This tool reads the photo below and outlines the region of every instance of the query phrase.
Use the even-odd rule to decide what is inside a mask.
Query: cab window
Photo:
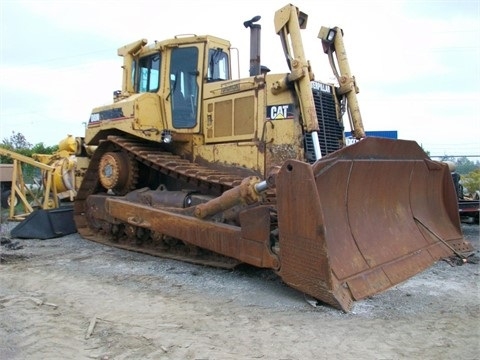
[[[211,82],[225,80],[229,79],[229,70],[228,55],[222,49],[218,48],[219,49],[209,49],[208,64],[207,78],[207,82]]]
[[[132,78],[136,78],[135,87],[136,92],[142,93],[143,92],[157,92],[159,88],[160,82],[160,75],[161,57],[159,53],[154,54],[138,59],[138,67],[134,65],[133,70]],[[135,70],[137,70],[137,74],[135,74]]]

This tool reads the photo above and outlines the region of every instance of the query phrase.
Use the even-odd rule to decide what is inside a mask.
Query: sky
[[[188,0],[165,1],[157,0],[32,0],[0,0],[0,141],[11,136],[12,132],[22,133],[31,144],[43,143],[48,146],[55,145],[68,135],[83,136],[85,124],[93,107],[111,103],[113,91],[121,88],[121,57],[117,56],[117,49],[138,39],[163,40],[181,34],[213,35],[230,40],[240,55],[240,77],[248,77],[250,31],[243,26],[244,21],[260,14],[262,62],[276,74],[288,71],[273,20],[276,11],[289,3],[285,0]],[[321,26],[342,28],[351,69],[360,90],[358,99],[365,129],[369,131],[397,130],[399,138],[416,141],[433,156],[480,156],[480,0],[340,0],[330,1],[308,0],[291,1],[308,15],[307,29],[302,31],[306,56],[311,62],[316,80],[330,82],[334,79],[317,35]]]

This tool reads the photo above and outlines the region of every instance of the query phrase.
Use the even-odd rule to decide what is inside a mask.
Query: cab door
[[[173,128],[178,129],[192,129],[197,126],[199,99],[199,72],[198,68],[199,58],[199,48],[196,46],[186,46],[172,49],[171,54],[169,74],[170,86],[170,93],[172,121]]]

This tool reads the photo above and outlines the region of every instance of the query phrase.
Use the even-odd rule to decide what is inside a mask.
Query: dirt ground
[[[78,234],[47,240],[26,240],[12,239],[0,248],[0,359],[354,359],[480,359],[480,320],[479,265],[468,263],[462,266],[454,266],[442,260],[423,273],[383,293],[356,303],[351,313],[344,313],[327,306],[314,306],[300,293],[286,286],[271,272],[245,267],[233,270],[223,270],[161,259],[108,247],[84,240]],[[463,224],[464,235],[479,250],[479,226]],[[7,237],[15,223],[2,223],[2,237]]]

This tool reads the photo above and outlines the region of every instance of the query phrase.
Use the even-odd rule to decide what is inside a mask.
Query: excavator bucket
[[[456,198],[450,174],[446,165],[431,160],[415,142],[377,138],[365,138],[357,143],[325,157],[312,165],[293,160],[287,161],[282,167],[276,179],[281,263],[280,275],[287,284],[344,311],[349,311],[354,301],[373,295],[399,283],[424,270],[440,259],[458,253],[471,251],[472,247],[462,236]]]

